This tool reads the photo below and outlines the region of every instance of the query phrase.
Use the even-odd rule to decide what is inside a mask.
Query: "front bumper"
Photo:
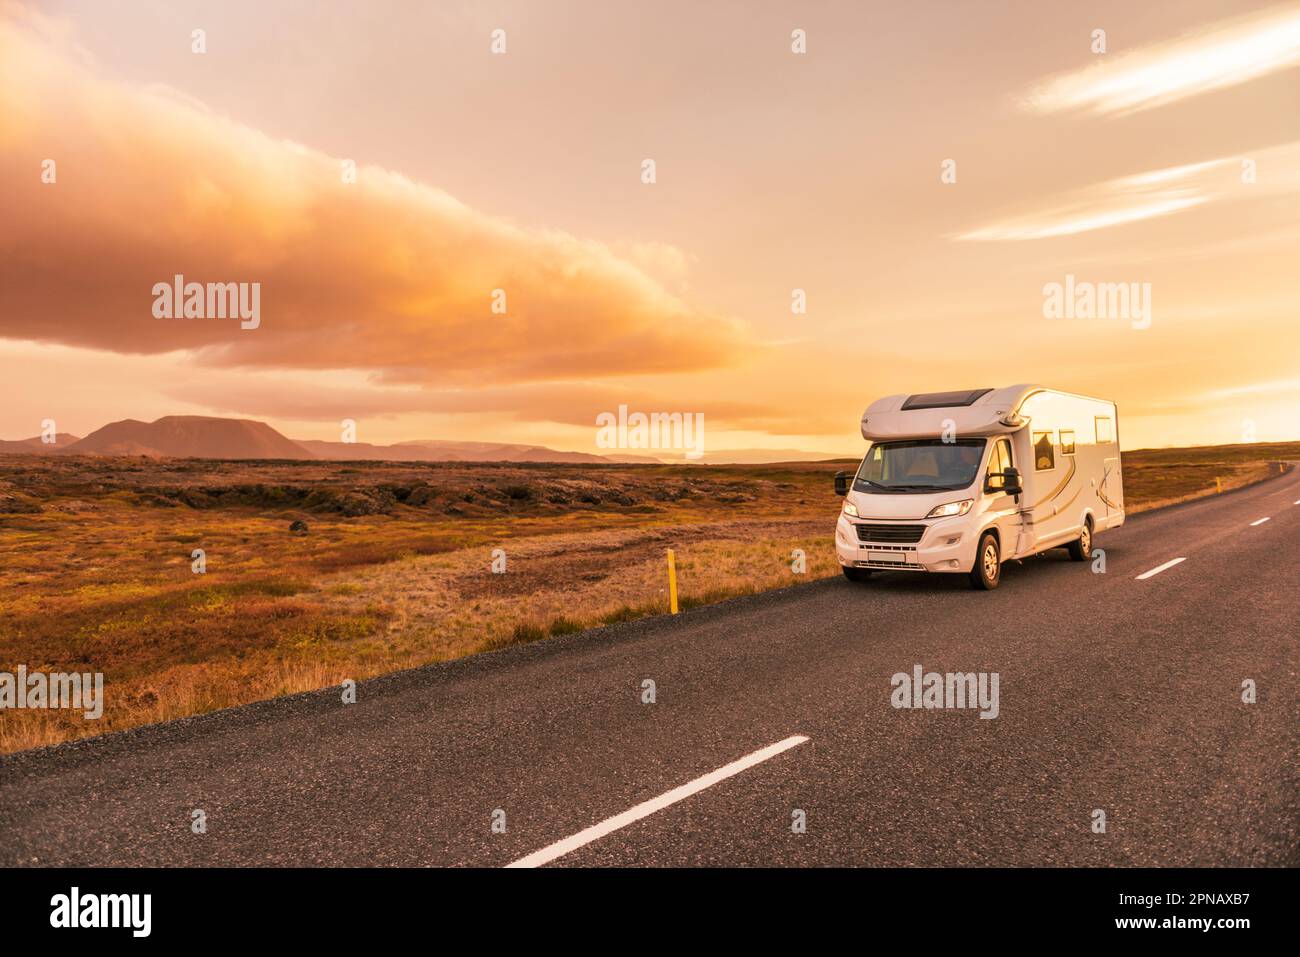
[[[979,537],[962,517],[920,521],[867,520],[874,525],[925,525],[926,529],[919,541],[913,544],[861,542],[856,526],[864,522],[851,520],[841,513],[837,523],[835,541],[837,556],[842,566],[890,570],[905,570],[956,573],[967,572],[973,567]]]

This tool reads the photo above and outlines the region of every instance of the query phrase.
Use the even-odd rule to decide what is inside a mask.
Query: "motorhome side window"
[[[1061,447],[1061,451],[1063,455],[1071,455],[1075,454],[1075,434],[1073,430],[1069,429],[1061,429],[1059,432],[1059,443]]]
[[[1054,456],[1054,449],[1051,432],[1033,432],[1035,471],[1051,470],[1055,467]]]
[[[1000,489],[1005,487],[1005,479],[1002,473],[1012,466],[1010,446],[1008,440],[1002,439],[997,441],[990,455],[988,470],[986,477],[986,486],[991,491]]]
[[[1096,435],[1096,440],[1098,444],[1114,442],[1114,438],[1112,420],[1110,417],[1100,417],[1095,417]]]

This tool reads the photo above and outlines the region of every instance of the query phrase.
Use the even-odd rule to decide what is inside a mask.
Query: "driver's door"
[[[1019,554],[1025,545],[1025,534],[1021,512],[1014,496],[1000,491],[1003,484],[1001,473],[1014,466],[1011,444],[1009,438],[998,438],[992,443],[983,482],[984,493],[988,498],[988,513],[994,516],[1002,544],[1002,559],[1006,560]]]

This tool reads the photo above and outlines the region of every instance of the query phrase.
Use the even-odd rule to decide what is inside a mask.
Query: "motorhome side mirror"
[[[1015,495],[1020,495],[1023,491],[1020,474],[1017,469],[1013,467],[1009,467],[1003,471],[1003,490],[1006,494]]]
[[[836,494],[843,496],[847,495],[850,485],[851,477],[851,473],[842,471],[835,474],[834,482]]]

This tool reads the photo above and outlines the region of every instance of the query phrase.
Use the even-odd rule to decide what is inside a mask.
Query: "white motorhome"
[[[1091,556],[1094,535],[1124,523],[1124,507],[1116,405],[1110,402],[1023,384],[1006,388],[891,396],[870,404],[861,421],[861,433],[871,444],[856,474],[845,472],[836,475],[836,491],[844,497],[836,531],[836,550],[844,575],[855,582],[865,580],[876,570],[904,570],[968,574],[973,588],[997,588],[1002,562],[1065,546],[1073,559],[1082,561]]]

